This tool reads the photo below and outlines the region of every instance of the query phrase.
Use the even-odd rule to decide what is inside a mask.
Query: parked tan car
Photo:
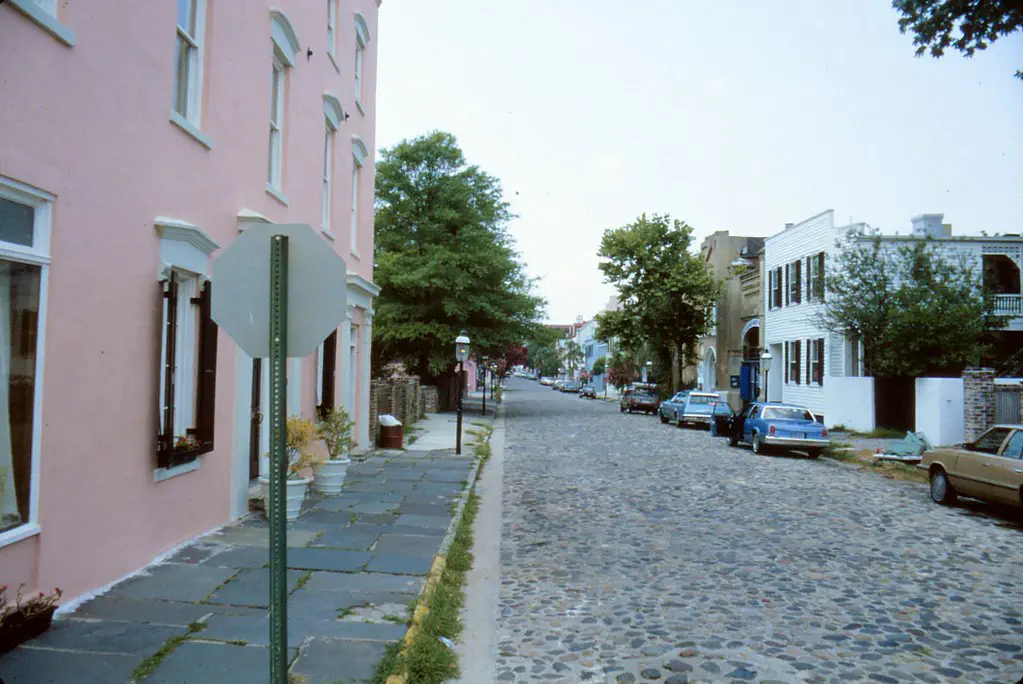
[[[924,452],[919,467],[929,472],[931,499],[940,504],[952,504],[960,495],[1023,508],[1023,425],[998,425],[991,428],[974,442],[965,444],[959,448],[941,448]]]

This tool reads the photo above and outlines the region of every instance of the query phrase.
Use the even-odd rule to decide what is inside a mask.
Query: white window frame
[[[0,548],[40,533],[39,506],[41,437],[43,430],[42,418],[47,315],[49,254],[52,225],[52,207],[56,198],[52,194],[0,175],[0,197],[34,208],[32,247],[0,241],[0,258],[7,260],[40,266],[39,295],[33,406],[33,426],[30,481],[29,488],[29,518],[19,526],[0,533]]]
[[[336,70],[340,71],[336,55],[336,30],[337,4],[338,0],[327,0],[327,52],[330,59]]]
[[[364,77],[364,67],[366,47],[370,40],[369,30],[364,18],[361,14],[355,13],[355,44],[354,67],[354,102],[361,115],[365,113],[362,102],[364,93],[363,85]]]
[[[272,61],[272,66],[270,88],[270,100],[268,168],[267,187],[280,192],[282,184],[282,172],[285,84],[286,74],[283,63],[275,55]]]
[[[174,74],[170,120],[185,132],[209,149],[212,145],[209,137],[203,134],[201,130],[205,35],[207,7],[207,0],[177,0],[177,6],[183,2],[194,3],[194,33],[190,33],[190,27],[184,27],[176,23],[174,59]],[[178,45],[182,40],[190,46],[188,59],[186,60],[188,72],[184,78],[184,111],[179,111],[175,95],[182,80],[179,70],[181,63],[178,57]]]
[[[368,152],[362,140],[357,136],[352,137],[352,185],[350,239],[350,253],[357,258],[361,258],[359,252],[358,232],[359,224],[358,218],[359,202],[359,195],[361,191],[361,178],[362,169],[368,156]]]
[[[65,46],[72,47],[76,44],[75,33],[59,20],[59,0],[7,0],[6,4],[12,6]]]
[[[325,132],[324,139],[324,159],[322,177],[321,227],[323,232],[330,235],[331,231],[331,202],[332,180],[333,151],[335,132],[328,119],[324,128]]]

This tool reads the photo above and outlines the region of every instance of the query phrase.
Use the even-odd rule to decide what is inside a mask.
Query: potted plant
[[[316,431],[313,421],[296,416],[290,416],[287,421],[287,438],[286,453],[288,461],[285,483],[286,487],[286,520],[291,521],[298,519],[311,478],[303,477],[301,471],[314,466],[318,460],[309,448]],[[269,516],[269,478],[259,477],[265,510]]]
[[[63,592],[58,588],[48,595],[42,592],[26,600],[22,596],[22,584],[18,589],[14,603],[8,603],[6,595],[7,586],[3,584],[0,588],[0,654],[6,653],[24,642],[39,636],[49,628],[58,602]]]
[[[324,442],[328,455],[328,459],[317,462],[314,468],[315,473],[314,487],[318,493],[334,495],[341,493],[348,466],[351,462],[349,456],[353,444],[352,435],[353,422],[344,408],[336,407],[325,412],[317,428],[318,435]]]

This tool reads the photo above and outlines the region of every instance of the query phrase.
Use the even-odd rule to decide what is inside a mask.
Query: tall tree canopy
[[[931,240],[915,240],[886,243],[876,236],[871,240],[861,240],[857,234],[849,234],[826,277],[827,291],[821,322],[826,329],[863,342],[866,375],[888,377],[957,373],[968,365],[978,363],[987,351],[992,331],[1004,326],[1003,320],[993,314],[993,298],[984,292],[981,272],[964,259],[941,253]]]
[[[1019,0],[893,0],[892,5],[901,15],[898,21],[900,33],[913,32],[917,57],[929,51],[934,58],[941,57],[950,46],[970,58],[977,50],[983,50],[1001,37],[1014,33],[1023,27],[1023,2]],[[1017,70],[1015,76],[1023,80],[1023,71]]]
[[[623,347],[634,350],[645,342],[655,351],[665,367],[673,367],[672,385],[678,385],[678,369],[680,361],[694,356],[697,340],[708,330],[712,307],[720,294],[721,286],[715,279],[708,264],[690,251],[693,241],[693,229],[685,223],[666,215],[644,215],[628,225],[604,231],[598,255],[605,282],[613,284],[619,292],[620,310],[598,314],[598,336],[602,339],[618,336]]]
[[[512,216],[503,198],[500,180],[467,163],[453,135],[436,131],[383,150],[376,171],[375,280],[382,290],[374,305],[373,350],[375,367],[398,360],[423,377],[434,378],[452,368],[455,337],[465,328],[472,340],[472,349],[482,355],[501,358],[510,345],[518,344],[532,332],[546,302],[534,294],[534,281],[526,276],[506,227]]]

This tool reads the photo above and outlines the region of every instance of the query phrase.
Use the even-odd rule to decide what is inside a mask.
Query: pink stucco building
[[[46,589],[61,585],[68,599],[102,586],[143,566],[170,547],[246,513],[250,481],[266,469],[266,372],[208,320],[212,261],[252,222],[307,223],[347,262],[348,317],[315,355],[289,361],[288,411],[312,417],[318,405],[343,405],[358,418],[357,437],[366,446],[372,305],[377,289],[372,283],[377,0],[108,0],[5,0],[0,9],[0,583]]]

